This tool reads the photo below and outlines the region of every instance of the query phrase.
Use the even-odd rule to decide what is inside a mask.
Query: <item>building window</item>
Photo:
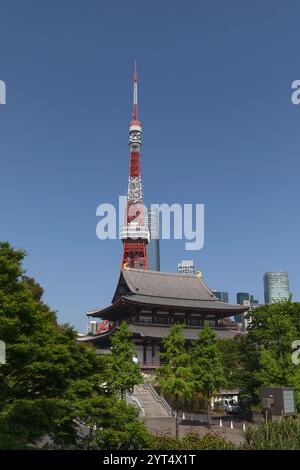
[[[150,316],[140,315],[139,318],[139,322],[142,323],[148,323],[146,324],[152,323],[152,316]]]
[[[173,317],[173,324],[181,323],[185,324],[185,317]]]
[[[163,324],[168,325],[169,323],[168,317],[166,316],[157,316],[156,319],[156,323],[161,324]]]
[[[193,326],[200,326],[204,323],[203,322],[201,318],[191,318],[190,321],[190,325]]]

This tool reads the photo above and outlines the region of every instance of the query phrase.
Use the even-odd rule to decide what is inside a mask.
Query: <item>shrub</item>
[[[210,432],[203,436],[199,436],[196,432],[189,432],[183,438],[178,438],[167,436],[156,436],[152,438],[150,446],[151,450],[233,450],[237,447],[232,443],[227,441],[214,432]]]
[[[246,441],[243,448],[247,450],[300,450],[300,421],[298,416],[298,419],[289,418],[285,418],[262,424],[257,427],[252,426],[248,428],[245,434]]]

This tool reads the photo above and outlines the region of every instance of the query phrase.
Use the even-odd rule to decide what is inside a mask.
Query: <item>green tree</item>
[[[119,393],[122,399],[125,397],[126,392],[131,391],[135,385],[143,383],[143,379],[139,365],[134,361],[135,353],[134,345],[132,341],[132,334],[128,327],[128,325],[124,320],[120,325],[118,331],[113,335],[111,340],[112,348],[111,365],[108,380],[108,387],[115,393]]]
[[[112,449],[117,450],[144,449],[149,445],[150,436],[145,427],[143,422],[138,419],[138,410],[132,406],[128,406],[124,400],[116,400],[115,396],[108,397],[98,396],[91,399],[83,399],[74,401],[74,413],[77,423],[81,423],[82,437],[78,443],[77,448],[88,450],[107,450]]]
[[[206,399],[207,407],[208,425],[211,426],[211,400],[213,395],[220,390],[220,388],[225,382],[221,355],[215,334],[209,324],[205,323],[203,330],[199,334],[193,345],[192,352],[192,362],[193,384],[194,390],[202,395]]]
[[[83,420],[85,411],[89,403],[96,403],[98,399],[103,404],[101,427],[116,439],[128,438],[120,433],[126,407],[131,425],[140,426],[136,416],[126,404],[121,404],[117,397],[108,397],[99,384],[104,383],[108,374],[107,358],[98,356],[93,348],[77,343],[76,332],[68,325],[59,325],[56,320],[56,316],[42,300],[43,289],[32,279],[27,277],[22,267],[22,262],[25,255],[25,251],[13,249],[8,243],[0,243],[0,338],[6,342],[7,364],[0,366],[0,449],[19,449],[47,445],[57,448],[74,448],[87,440],[87,433],[78,434],[78,419]],[[118,406],[123,409],[122,420],[112,416],[112,409],[116,410]],[[89,420],[98,420],[97,408],[91,406]],[[89,427],[82,421],[84,429]]]
[[[171,398],[176,414],[176,437],[179,437],[179,426],[178,415],[180,400],[183,398],[192,396],[192,378],[190,362],[190,356],[186,349],[185,340],[183,334],[184,325],[180,324],[171,326],[170,333],[163,341],[163,345],[164,351],[160,355],[165,362],[156,372],[156,378],[162,394]]]
[[[219,342],[224,364],[226,382],[227,386],[238,386],[242,388],[242,396],[251,398],[253,405],[259,405],[260,399],[260,386],[290,386],[296,388],[298,408],[300,407],[300,367],[292,363],[292,342],[300,337],[300,303],[293,303],[290,299],[286,301],[256,308],[247,315],[251,321],[248,333],[237,335],[233,340],[223,340]]]
[[[261,386],[291,386],[296,388],[298,407],[300,406],[300,365],[296,365],[292,363],[292,343],[295,339],[299,339],[299,305],[294,303],[290,299],[285,301],[261,307],[254,310],[251,315],[252,319],[248,335],[248,342],[254,346],[253,349],[258,365],[256,370],[253,375],[255,381],[257,386],[254,390],[254,397],[258,402],[259,396],[259,390]]]
[[[241,397],[250,399],[256,392],[259,386],[259,382],[255,376],[255,374],[259,366],[259,359],[256,344],[249,340],[249,335],[240,333],[231,339],[219,339],[218,343],[222,358],[226,388],[241,388]]]

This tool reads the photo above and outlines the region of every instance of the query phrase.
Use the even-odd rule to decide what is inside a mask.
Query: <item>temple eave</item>
[[[119,313],[127,307],[135,307],[139,309],[164,310],[171,312],[216,314],[218,317],[223,318],[227,317],[247,311],[249,307],[226,304],[218,301],[204,301],[184,299],[164,299],[157,297],[141,296],[137,295],[133,295],[129,297],[122,297],[116,302],[103,309],[95,310],[86,314],[89,316],[99,318],[105,318],[113,314]]]
[[[163,340],[170,332],[169,326],[157,325],[143,325],[134,323],[129,325],[129,329],[132,333],[133,339],[138,340],[138,339],[145,340]],[[114,334],[117,328],[111,330],[100,334],[78,338],[79,342],[91,343],[97,346],[104,346],[110,344],[110,336]],[[231,339],[238,334],[244,334],[239,331],[224,327],[214,327],[213,330],[219,339]],[[202,328],[197,327],[183,327],[183,333],[185,340],[190,341],[196,340]]]

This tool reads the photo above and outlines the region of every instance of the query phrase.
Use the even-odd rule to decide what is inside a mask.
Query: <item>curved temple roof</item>
[[[179,309],[204,311],[230,315],[246,311],[249,308],[239,305],[233,305],[221,302],[214,295],[207,287],[202,278],[198,275],[186,275],[126,268],[122,270],[116,291],[113,298],[111,305],[104,309],[95,310],[87,313],[90,316],[100,317],[126,304],[134,304],[175,308]]]
[[[134,269],[126,269],[121,271],[126,282],[132,293],[142,295],[165,298],[193,300],[219,301],[208,289],[202,279],[202,278],[196,275],[186,275],[153,271],[149,271]]]

